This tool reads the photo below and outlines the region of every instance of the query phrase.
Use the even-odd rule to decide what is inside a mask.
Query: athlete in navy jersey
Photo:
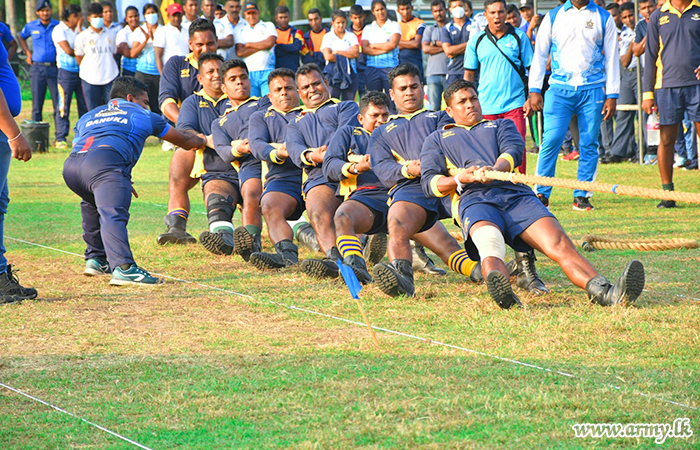
[[[131,171],[141,154],[146,138],[152,135],[166,140],[185,149],[192,149],[206,145],[205,136],[179,131],[167,124],[164,119],[148,110],[148,87],[132,77],[119,77],[114,82],[109,103],[84,114],[76,125],[72,152],[64,164],[63,177],[69,188],[82,198],[81,207],[83,237],[87,245],[85,253],[86,263],[85,276],[112,274],[111,285],[136,284],[157,284],[162,282],[135,264],[128,240],[127,228],[132,191]]]
[[[511,172],[520,164],[524,150],[524,143],[513,123],[506,119],[484,122],[474,83],[459,79],[445,90],[446,111],[454,118],[456,125],[449,125],[429,136],[424,145],[421,155],[421,182],[426,194],[432,197],[453,196],[470,256],[481,259],[481,269],[491,295],[500,307],[507,308],[519,302],[512,290],[504,259],[506,242],[517,251],[530,246],[542,252],[560,265],[568,278],[577,286],[586,290],[591,301],[606,306],[626,301],[634,301],[642,292],[644,285],[644,269],[641,262],[633,261],[628,264],[618,282],[613,285],[596,271],[587,260],[579,254],[557,220],[542,204],[528,186],[502,181],[489,181],[483,175],[484,170]],[[449,174],[448,166],[465,169],[454,177]]]

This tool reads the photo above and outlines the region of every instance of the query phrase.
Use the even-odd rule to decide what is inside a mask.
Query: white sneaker
[[[167,152],[168,151],[174,151],[175,149],[175,145],[167,141],[163,141],[162,146],[162,150]]]

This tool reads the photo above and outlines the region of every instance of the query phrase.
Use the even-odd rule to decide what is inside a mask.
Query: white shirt
[[[94,85],[106,85],[115,79],[119,73],[117,65],[114,57],[117,51],[117,47],[114,33],[102,30],[98,34],[90,27],[83,31],[76,37],[74,51],[76,56],[84,56],[80,66],[79,77],[88,83]]]
[[[170,58],[174,56],[185,56],[190,52],[189,45],[189,38],[188,31],[183,27],[179,30],[171,24],[169,24],[164,26],[158,27],[154,35],[153,42],[154,47],[162,48],[164,51],[162,61],[164,66]]]
[[[351,32],[346,32],[342,38],[338,37],[333,30],[332,30],[325,34],[322,40],[321,49],[328,48],[332,51],[348,51],[351,47],[355,45],[359,46],[359,43],[355,34]]]
[[[116,40],[116,45],[118,46],[123,43],[126,43],[129,48],[131,48],[131,36],[133,32],[129,26],[125,26],[117,32],[115,40]]]
[[[217,40],[225,39],[229,36],[233,35],[234,28],[226,18],[219,19],[214,19],[213,23],[216,29]],[[228,55],[230,49],[229,48],[225,49],[218,49],[217,53],[226,59]]]
[[[74,48],[75,39],[81,30],[80,26],[78,25],[75,30],[68,27],[62,20],[52,31],[52,37],[57,53],[57,67],[62,69],[66,65],[70,66],[72,63],[76,65],[74,57],[68,55],[58,43],[60,42],[67,41],[69,47]]]
[[[231,28],[234,36],[234,42],[235,40],[236,31],[245,26],[249,24],[244,18],[239,16],[239,22],[235,25],[230,21],[227,15],[222,20],[226,22]],[[230,59],[234,59],[238,58],[235,49],[235,42],[227,51],[226,57],[225,55],[226,60]]]
[[[181,24],[182,29],[183,29],[188,32],[190,26],[193,21],[190,21],[183,13]]]
[[[388,19],[381,28],[375,21],[365,27],[362,34],[362,40],[366,40],[371,44],[389,42],[393,34],[397,34],[401,35],[400,25],[396,22]]]
[[[265,40],[271,36],[277,38],[277,34],[276,27],[270,22],[266,22],[260,21],[253,27],[249,24],[240,27],[236,27],[234,35],[234,42],[242,44],[256,42],[260,42]],[[247,57],[243,58],[250,72],[266,70],[273,70],[275,66],[274,45],[271,49],[258,51]]]
[[[624,24],[622,29],[619,33],[618,40],[618,47],[620,55],[621,56],[627,53],[629,47],[634,40],[635,36],[635,30],[629,28]],[[631,60],[629,66],[625,68],[621,65],[621,69],[628,69],[628,70],[636,68],[638,58],[633,55]]]

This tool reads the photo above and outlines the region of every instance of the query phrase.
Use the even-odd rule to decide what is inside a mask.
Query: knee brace
[[[504,261],[506,253],[506,248],[504,238],[500,230],[494,226],[483,226],[472,233],[471,238],[479,253],[481,260],[483,260],[488,257],[494,257]]]
[[[207,213],[208,221],[210,225],[215,222],[231,222],[235,208],[233,204],[233,199],[231,196],[225,197],[219,194],[213,193],[207,197]]]

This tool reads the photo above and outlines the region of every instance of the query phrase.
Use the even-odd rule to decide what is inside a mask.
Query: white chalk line
[[[372,326],[373,329],[419,341],[454,349],[500,361],[535,369],[573,379],[596,383],[596,381],[565,372],[540,366],[509,358],[499,356],[463,347],[413,335],[390,329],[376,326]],[[366,324],[341,317],[305,308],[287,304],[267,299],[259,299],[249,295],[214,286],[153,272],[156,275],[176,281],[242,297],[255,301],[262,301],[289,309],[335,320],[366,328]],[[632,389],[632,393],[642,397],[658,401],[697,411],[697,407],[656,396]],[[5,236],[5,238],[35,246],[72,255],[80,257],[85,257],[79,254],[28,241]],[[607,383],[600,383],[604,386],[621,392],[622,387]]]
[[[152,450],[152,449],[130,439],[108,429],[100,425],[83,418],[61,408],[13,387],[0,382],[0,387],[2,387],[32,400],[38,402],[55,410],[77,419],[101,430],[109,434],[133,445],[145,450]]]

